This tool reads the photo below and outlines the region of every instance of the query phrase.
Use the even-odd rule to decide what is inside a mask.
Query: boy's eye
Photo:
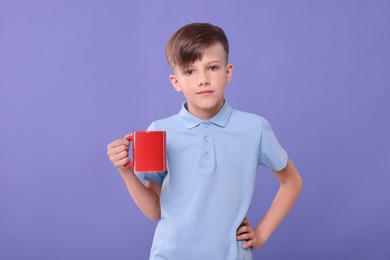
[[[189,76],[193,74],[193,70],[192,69],[188,69],[184,71],[184,74],[187,76]]]
[[[220,68],[218,66],[212,65],[214,66],[210,66],[209,69],[209,70],[214,71],[216,71]]]

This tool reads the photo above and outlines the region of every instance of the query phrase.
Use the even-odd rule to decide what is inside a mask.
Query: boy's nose
[[[210,82],[208,78],[205,74],[201,75],[200,75],[198,79],[198,85],[199,87],[206,86],[210,85]]]

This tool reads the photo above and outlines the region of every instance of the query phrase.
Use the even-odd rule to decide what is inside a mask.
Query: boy
[[[277,140],[268,122],[262,117],[232,109],[224,98],[225,87],[232,77],[233,66],[228,63],[229,44],[223,30],[216,26],[205,23],[194,23],[182,27],[171,36],[166,48],[167,60],[172,69],[170,80],[176,91],[182,92],[186,99],[179,114],[152,123],[148,130],[163,130],[167,132],[167,172],[143,173],[135,173],[146,181],[145,187],[139,180],[130,167],[122,167],[129,162],[128,154],[129,142],[124,139],[117,140],[108,145],[108,155],[121,174],[130,194],[137,205],[146,216],[153,220],[159,220],[150,254],[150,259],[164,259],[175,260],[202,259],[207,260],[252,259],[252,248],[260,248],[267,240],[292,207],[300,192],[302,183],[299,173]],[[269,210],[261,222],[253,229],[245,217],[252,197],[258,164],[271,168],[280,182],[280,188]]]

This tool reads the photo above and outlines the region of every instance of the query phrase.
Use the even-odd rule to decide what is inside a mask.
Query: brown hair
[[[204,50],[214,44],[218,43],[222,44],[226,53],[226,64],[228,60],[229,46],[228,40],[224,32],[221,28],[208,23],[192,23],[182,27],[171,36],[166,46],[166,57],[168,62],[172,69],[174,66],[178,66],[182,67],[194,62],[202,57]]]

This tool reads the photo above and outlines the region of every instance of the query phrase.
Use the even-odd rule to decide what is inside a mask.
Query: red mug
[[[132,146],[132,159],[129,164],[125,165],[133,168],[135,172],[162,172],[166,171],[166,131],[135,131],[132,135],[127,137],[126,139],[133,143]]]

